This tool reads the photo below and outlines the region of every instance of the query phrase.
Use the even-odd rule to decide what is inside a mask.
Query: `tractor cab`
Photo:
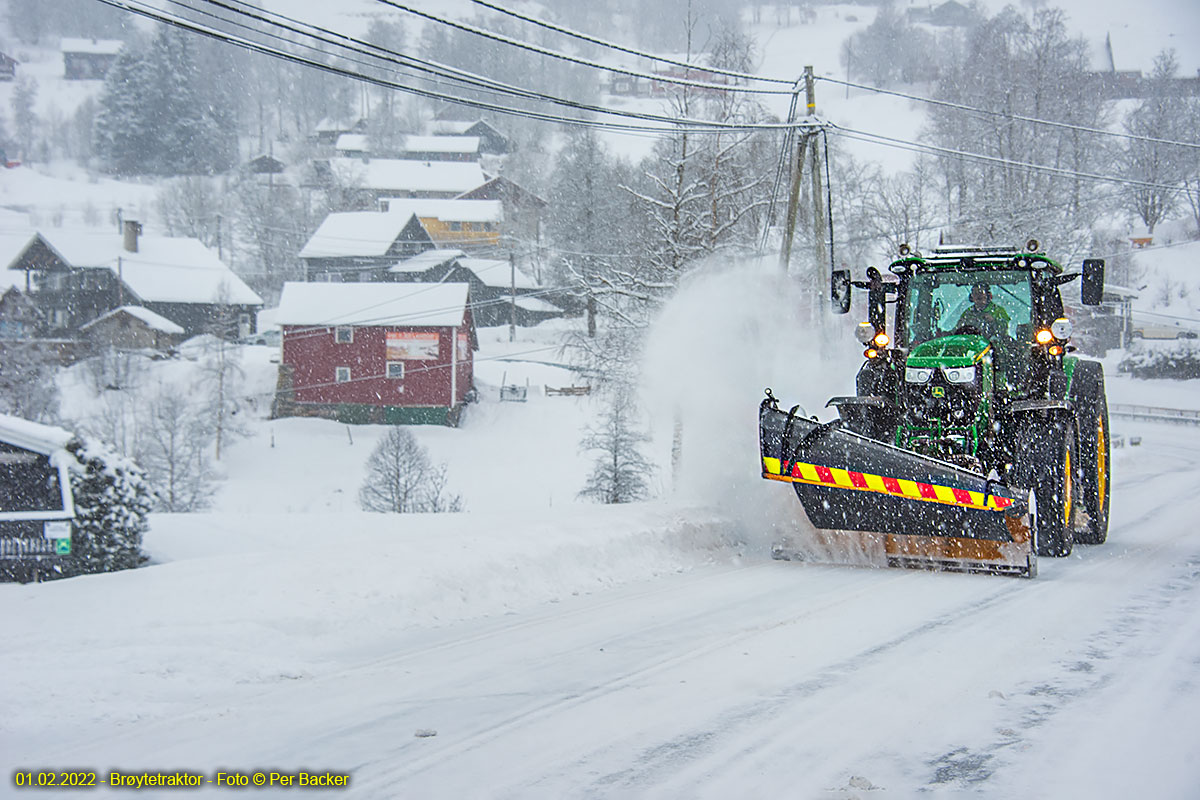
[[[902,247],[900,257],[889,265],[890,281],[872,267],[867,281],[854,284],[868,290],[869,321],[860,325],[860,337],[867,347],[855,398],[837,398],[839,410],[851,427],[909,450],[959,462],[976,470],[999,461],[993,446],[996,419],[1012,402],[1062,395],[1062,381],[1071,366],[1066,354],[1072,326],[1065,316],[1059,287],[1076,277],[1039,251],[1033,239],[1024,248],[942,247],[926,257]],[[1085,262],[1086,286],[1103,285],[1103,276]],[[892,334],[887,333],[888,306],[893,307]]]

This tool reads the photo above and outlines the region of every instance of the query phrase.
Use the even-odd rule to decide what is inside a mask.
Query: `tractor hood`
[[[990,350],[991,344],[987,338],[977,335],[949,335],[926,341],[914,347],[909,354],[906,362],[907,366],[919,368],[960,367],[971,366],[980,362]]]

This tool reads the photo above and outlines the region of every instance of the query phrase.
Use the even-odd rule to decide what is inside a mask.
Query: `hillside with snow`
[[[281,357],[279,346],[236,343],[235,432],[222,448],[205,509],[150,515],[143,568],[33,584],[0,583],[7,642],[0,669],[0,796],[121,795],[113,775],[197,774],[206,797],[230,792],[218,775],[247,780],[255,797],[293,797],[299,773],[345,776],[338,797],[374,798],[941,797],[1193,798],[1200,783],[1200,528],[1200,427],[1134,420],[1117,405],[1200,411],[1200,380],[1140,380],[1120,371],[1127,349],[1103,356],[1112,421],[1112,517],[1108,543],[1041,560],[1036,580],[898,569],[812,529],[790,486],[762,479],[756,413],[766,388],[805,416],[834,419],[828,398],[853,393],[864,347],[853,337],[857,314],[813,325],[809,291],[779,269],[776,258],[724,252],[696,264],[652,318],[638,364],[636,429],[649,462],[650,501],[604,506],[580,495],[601,453],[583,444],[608,413],[607,385],[577,355],[587,318],[575,316],[520,328],[480,327],[473,376],[477,395],[456,426],[407,426],[464,505],[460,513],[370,514],[359,503],[370,456],[391,426],[271,416]],[[154,236],[165,230],[160,178],[111,178],[66,160],[0,170],[0,292],[25,278],[4,268],[38,230],[112,233],[117,219],[140,219]],[[210,337],[196,337],[169,355],[136,353],[125,382],[85,360],[57,371],[60,426],[96,435],[115,434],[156,395],[196,398],[211,390]],[[1186,212],[1164,222],[1144,250],[1126,246],[1141,231],[1114,208],[1098,233],[1110,253],[1068,253],[1071,271],[1086,254],[1122,261],[1136,323],[1200,332],[1200,240]],[[1148,71],[1161,48],[1175,47],[1184,76],[1200,70],[1200,6],[1186,0],[1150,0],[1134,9],[1117,0],[1062,0],[1071,30],[1086,38],[1099,70],[1110,38],[1116,68]],[[845,79],[842,44],[875,18],[871,5],[817,4],[808,23],[770,4],[745,15],[762,74],[795,78],[811,63],[819,76]],[[914,141],[925,135],[929,107],[901,98],[819,81],[818,114],[834,124]],[[37,112],[64,119],[100,92],[99,81],[64,81],[55,44],[10,47],[38,89]],[[267,0],[260,5],[348,35],[363,36],[383,3]],[[842,139],[852,157],[894,176],[914,166],[912,151]],[[607,131],[601,138],[614,155],[638,160],[653,150],[653,136]],[[68,770],[97,774],[96,789],[26,788],[21,782]],[[459,0],[421,5],[459,20],[474,16],[480,4]],[[802,544],[807,560],[773,561],[771,546],[785,538]],[[605,97],[615,107],[662,113],[660,99]],[[533,156],[549,170],[564,140],[551,132]],[[595,34],[622,40],[639,18],[636,10]],[[549,3],[503,4],[550,19]],[[407,22],[407,41],[418,42],[432,22]],[[139,788],[141,797],[177,797],[178,788]],[[7,116],[15,86],[0,81],[0,107]],[[260,154],[259,141],[241,141],[241,159]],[[768,110],[785,117],[788,97],[775,96]],[[589,394],[563,396],[552,389],[583,386]],[[272,329],[274,309],[264,310],[259,329]],[[898,87],[928,97],[930,85]]]

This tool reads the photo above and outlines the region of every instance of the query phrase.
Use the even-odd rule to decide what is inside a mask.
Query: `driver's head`
[[[982,309],[992,300],[992,293],[989,285],[984,283],[978,283],[973,285],[970,293],[970,299],[973,305],[978,309]]]

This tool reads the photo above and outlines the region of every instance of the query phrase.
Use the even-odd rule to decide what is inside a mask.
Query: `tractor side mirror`
[[[1090,306],[1097,306],[1101,303],[1104,291],[1105,273],[1105,261],[1101,259],[1084,259],[1083,264],[1082,275],[1081,296],[1082,304]]]
[[[839,269],[831,271],[831,302],[832,312],[836,314],[847,314],[851,306],[851,293],[850,270]]]
[[[868,283],[868,320],[877,333],[886,331],[886,288],[882,280],[881,273],[874,267],[869,267],[867,271]]]

